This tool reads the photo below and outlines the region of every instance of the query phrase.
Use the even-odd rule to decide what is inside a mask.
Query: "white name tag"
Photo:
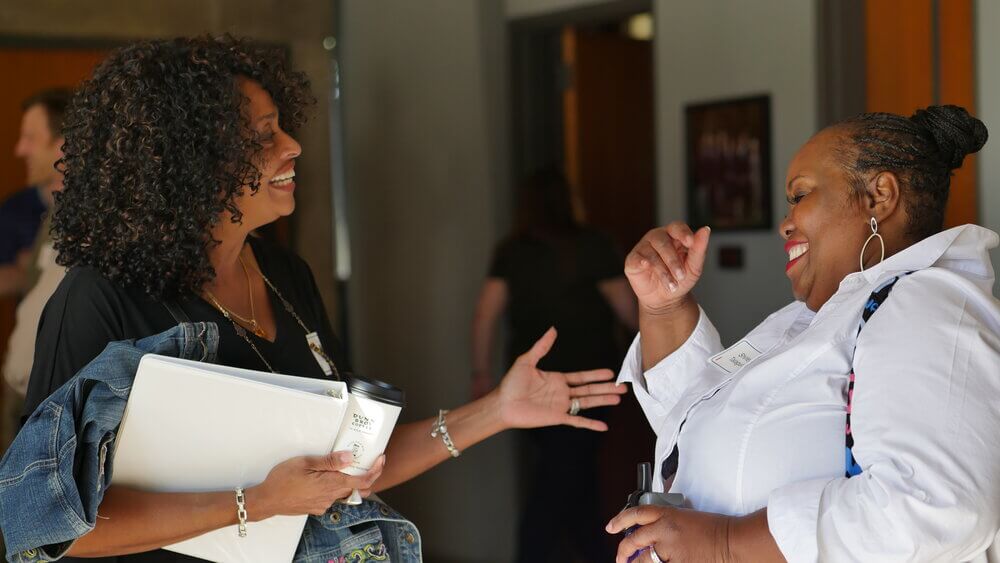
[[[333,372],[331,366],[323,356],[316,349],[322,349],[321,342],[316,332],[311,332],[306,335],[306,339],[313,354],[315,359],[325,374],[325,375],[330,376]]]
[[[728,349],[711,358],[711,362],[729,374],[735,374],[762,354],[747,341],[743,340]]]

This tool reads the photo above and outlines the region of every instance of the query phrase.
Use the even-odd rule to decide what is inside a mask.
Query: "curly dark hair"
[[[314,103],[307,77],[286,67],[284,50],[228,36],[138,42],[117,50],[101,63],[73,99],[65,119],[64,158],[58,163],[65,175],[65,189],[58,196],[51,226],[59,263],[65,266],[90,265],[119,285],[138,288],[160,301],[198,290],[216,275],[207,256],[210,247],[219,243],[209,234],[227,209],[236,223],[243,219],[234,202],[246,186],[255,193],[260,187],[259,156],[262,148],[248,121],[245,111],[246,98],[237,86],[240,76],[257,81],[272,97],[279,111],[280,126],[290,133],[305,122],[307,109]]]
[[[865,194],[865,176],[873,172],[892,171],[899,180],[905,208],[908,213],[907,236],[915,242],[942,231],[953,170],[960,168],[966,156],[979,151],[988,139],[988,131],[983,122],[969,114],[964,108],[953,105],[940,105],[918,110],[910,117],[884,112],[863,114],[840,122],[834,126],[844,128],[848,140],[840,151],[855,194],[860,197]]]

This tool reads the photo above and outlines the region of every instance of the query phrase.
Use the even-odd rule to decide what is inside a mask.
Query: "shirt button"
[[[335,524],[340,522],[341,520],[341,516],[340,512],[334,512],[330,514],[330,518],[331,522],[335,523]]]
[[[390,512],[388,507],[383,505],[379,508],[380,513],[384,516],[389,516]]]
[[[404,537],[404,538],[407,543],[412,544],[415,542],[415,538],[413,534],[411,533],[407,533]]]

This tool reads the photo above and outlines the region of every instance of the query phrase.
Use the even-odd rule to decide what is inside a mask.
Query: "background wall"
[[[498,1],[412,0],[347,0],[342,3],[340,34],[348,192],[354,275],[348,290],[353,355],[357,372],[394,382],[406,390],[408,403],[402,414],[405,421],[435,416],[438,408],[449,408],[468,401],[471,368],[469,330],[477,294],[486,272],[492,245],[503,231],[506,216],[506,97],[503,5]],[[417,479],[382,495],[394,506],[418,523],[425,543],[427,561],[497,562],[511,560],[515,528],[514,459],[509,434],[467,451]]]
[[[776,224],[784,217],[787,206],[783,189],[786,167],[795,152],[817,129],[817,30],[815,1],[761,0],[750,6],[738,0],[717,0],[710,2],[676,2],[660,0],[655,3],[656,17],[655,51],[657,121],[658,217],[662,223],[686,217],[683,106],[693,102],[763,93],[771,94],[772,132],[772,184],[774,228],[765,232],[713,233],[704,274],[695,293],[718,329],[725,344],[732,343],[773,311],[792,300],[789,283],[784,274],[785,257]],[[717,263],[718,248],[725,243],[744,247],[744,270],[719,270]]]
[[[991,137],[980,154],[978,161],[979,167],[979,196],[980,224],[1000,233],[1000,66],[997,62],[996,54],[1000,52],[1000,37],[997,33],[997,24],[1000,20],[1000,3],[990,0],[977,0],[975,4],[976,28],[976,72],[978,84],[976,99],[978,116],[985,122],[990,131]],[[993,250],[991,255],[995,270],[1000,264],[1000,247]],[[1000,286],[994,284],[994,296],[1000,296]]]
[[[315,116],[296,136],[305,149],[297,167],[298,188],[296,193],[297,207],[293,223],[297,250],[311,265],[331,315],[336,312],[331,237],[331,211],[328,120],[326,98],[330,85],[329,56],[322,46],[323,38],[333,33],[334,19],[331,2],[324,0],[174,0],[167,2],[153,0],[109,0],[78,2],[70,0],[4,0],[0,15],[0,38],[8,42],[16,42],[18,37],[30,39],[35,46],[43,45],[46,37],[56,41],[78,40],[121,41],[189,35],[230,33],[288,46],[295,67],[309,74],[318,101]]]

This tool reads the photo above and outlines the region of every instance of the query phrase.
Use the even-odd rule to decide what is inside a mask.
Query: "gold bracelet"
[[[440,435],[445,446],[453,458],[459,457],[461,453],[454,444],[447,429],[445,415],[450,411],[441,409],[437,419],[432,428],[431,437],[435,438]]]

